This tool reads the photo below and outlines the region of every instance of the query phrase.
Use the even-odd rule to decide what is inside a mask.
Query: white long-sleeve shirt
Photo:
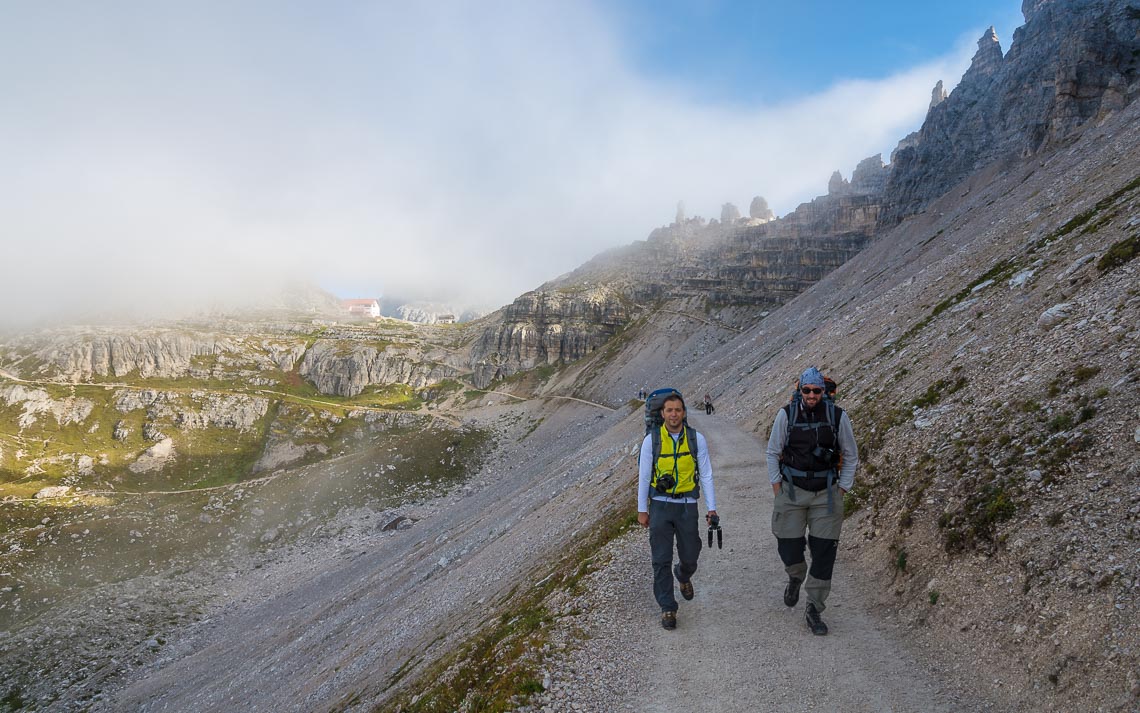
[[[695,432],[697,449],[697,464],[699,469],[700,489],[704,497],[708,510],[716,510],[715,494],[713,482],[713,470],[706,439],[700,432]],[[638,512],[648,512],[648,503],[654,464],[654,458],[652,442],[652,434],[647,434],[642,443],[639,463]],[[672,498],[655,492],[652,499],[669,502],[696,502],[696,498]],[[674,440],[674,449],[680,438],[680,434],[670,434]]]

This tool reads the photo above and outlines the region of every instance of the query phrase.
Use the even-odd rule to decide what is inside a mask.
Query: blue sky
[[[309,279],[344,296],[393,295],[497,306],[576,266],[601,250],[638,240],[672,220],[679,200],[688,214],[716,218],[727,201],[746,211],[752,196],[763,195],[779,215],[823,192],[834,169],[848,176],[858,161],[879,152],[886,160],[898,140],[921,124],[934,82],[956,85],[983,31],[993,23],[1005,50],[1020,19],[1020,3],[750,3],[629,0],[606,2],[481,1],[312,3],[293,0],[176,3],[59,1],[6,6],[0,28],[0,233],[6,258],[0,270],[0,324],[33,314],[68,313],[77,303],[96,313],[149,309],[163,315],[206,303],[227,304],[273,288],[282,279]]]
[[[1013,30],[1023,22],[1019,3],[967,0],[952,2],[793,2],[709,0],[624,0],[610,7],[628,43],[628,49],[638,71],[662,81],[684,83],[702,101],[751,105],[779,102],[817,92],[844,79],[878,79],[946,55],[963,36],[974,36],[993,24],[1007,51]]]

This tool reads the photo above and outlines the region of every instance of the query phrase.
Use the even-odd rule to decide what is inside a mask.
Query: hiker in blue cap
[[[830,386],[817,368],[811,366],[801,374],[793,401],[777,412],[766,451],[768,474],[775,496],[771,528],[777,540],[779,553],[789,579],[784,592],[784,604],[792,608],[798,603],[801,583],[807,594],[805,621],[814,635],[827,635],[828,629],[821,617],[829,592],[843,518],[843,497],[852,487],[859,458],[850,418],[825,392]],[[811,553],[810,571],[805,560],[805,543]]]

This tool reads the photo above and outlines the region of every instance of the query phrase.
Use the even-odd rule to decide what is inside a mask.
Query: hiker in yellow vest
[[[638,507],[638,522],[649,529],[654,577],[654,596],[662,612],[661,624],[666,629],[675,629],[678,604],[674,595],[674,576],[684,599],[691,600],[695,594],[692,579],[702,545],[698,525],[698,497],[703,493],[708,511],[706,519],[717,514],[711,461],[705,437],[685,424],[685,405],[679,393],[665,398],[661,413],[664,422],[660,429],[660,455],[654,459],[653,433],[646,435],[642,444],[639,466]],[[679,562],[673,567],[674,540]]]

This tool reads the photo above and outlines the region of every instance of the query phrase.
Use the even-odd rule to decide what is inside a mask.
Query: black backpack
[[[660,430],[664,422],[661,412],[666,398],[672,395],[680,396],[684,405],[683,395],[677,389],[667,387],[655,390],[648,395],[645,402],[644,410],[645,434],[652,436],[652,462],[655,467],[661,452],[661,441]],[[685,439],[689,446],[690,452],[696,464],[696,471],[694,475],[695,485],[691,497],[697,497],[699,493],[699,472],[698,445],[695,430],[688,425],[687,415],[682,425],[685,430]]]

